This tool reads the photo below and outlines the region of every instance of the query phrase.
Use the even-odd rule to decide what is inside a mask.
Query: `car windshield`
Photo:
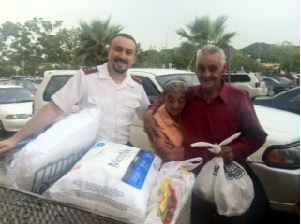
[[[30,92],[22,88],[0,88],[0,104],[6,104],[17,103],[28,102],[32,102],[33,100],[33,94]]]
[[[264,77],[263,79],[266,83],[271,84],[280,84],[280,82],[276,79],[268,77]]]
[[[51,96],[57,91],[61,89],[72,76],[73,75],[61,75],[57,76],[53,76],[51,80],[49,82],[47,86],[43,95],[43,100],[48,102],[51,101]]]
[[[291,80],[285,77],[273,77],[276,79],[281,83],[284,84],[291,84],[292,83]]]
[[[184,80],[186,81],[188,85],[197,85],[199,84],[199,80],[198,79],[194,73],[189,74],[185,73],[187,74],[183,73],[185,74],[174,74],[158,76],[156,78],[161,87],[162,87],[167,80],[174,79],[179,79]]]

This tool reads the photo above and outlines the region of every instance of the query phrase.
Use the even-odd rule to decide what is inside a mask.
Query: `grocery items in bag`
[[[197,177],[192,191],[203,199],[216,204],[218,213],[225,216],[236,216],[245,213],[249,208],[254,197],[254,190],[252,181],[243,167],[238,162],[233,161],[229,164],[225,165],[222,157],[215,157],[206,163]],[[190,146],[195,147],[207,147],[212,152],[217,154],[221,151],[221,146],[229,144],[240,135],[240,133],[236,133],[219,144],[213,144],[202,142],[195,143]]]
[[[94,144],[97,134],[99,126],[100,112],[97,108],[92,108],[88,109],[85,109],[77,113],[72,114],[58,121],[32,141],[20,150],[14,153],[12,161],[6,167],[6,173],[2,179],[5,184],[25,190],[32,190],[35,177],[38,170],[50,163],[55,162],[61,159],[66,158],[72,154],[81,152],[83,150],[87,150]]]
[[[118,144],[106,142],[99,142],[84,155],[82,159],[75,164],[71,171],[57,181],[46,193],[53,199],[64,202],[74,204],[98,214],[131,223],[142,223],[145,218],[147,204],[153,187],[156,181],[161,163],[161,159],[151,152],[134,147]]]
[[[192,170],[196,167],[201,164],[202,160],[201,158],[195,158],[190,160],[182,161],[173,161],[164,163],[161,168],[151,195],[148,207],[147,217],[146,218],[144,224],[153,224],[157,223],[170,224],[174,224],[176,221],[181,210],[187,202],[191,196],[192,189],[195,179],[194,173],[188,171]]]

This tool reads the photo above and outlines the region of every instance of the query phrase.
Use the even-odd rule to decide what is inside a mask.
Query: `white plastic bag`
[[[254,197],[254,190],[252,181],[245,170],[241,165],[234,161],[233,161],[225,167],[222,157],[216,157],[206,163],[197,177],[193,188],[193,192],[204,200],[216,203],[218,214],[226,216],[236,216],[245,213],[249,208]],[[208,150],[216,154],[220,152],[222,146],[230,143],[241,134],[240,133],[236,133],[219,144],[215,145],[203,142],[195,143],[190,146],[195,147],[208,147]]]
[[[151,152],[134,147],[119,144],[104,142],[99,142],[86,153],[82,159],[75,164],[71,171],[57,181],[46,193],[52,198],[56,200],[77,205],[98,214],[131,223],[143,223],[146,214],[147,204],[153,187],[157,179],[158,172],[161,165],[161,159]]]
[[[179,213],[188,200],[191,195],[192,189],[195,179],[194,173],[188,171],[192,170],[196,167],[201,164],[202,160],[201,158],[195,158],[190,160],[182,161],[174,161],[168,162],[163,164],[161,168],[155,185],[152,192],[149,203],[148,208],[147,216],[144,224],[162,224],[160,223],[169,224],[174,224],[178,217]]]
[[[217,206],[217,210],[220,215],[229,216],[236,216],[244,214],[249,208],[254,197],[254,190],[252,181],[249,176],[246,172],[244,168],[237,162],[233,161],[229,164],[225,166],[222,158],[218,158],[217,164],[220,168],[217,172],[216,180],[215,184],[214,193],[215,202]]]

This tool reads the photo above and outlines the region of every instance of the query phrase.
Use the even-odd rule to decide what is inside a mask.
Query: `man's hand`
[[[154,142],[157,137],[159,137],[159,132],[157,123],[152,111],[149,111],[145,112],[143,119],[144,131],[148,136],[151,142]]]
[[[165,138],[157,137],[153,142],[154,145],[156,149],[158,149],[163,152],[165,153],[169,153],[173,150],[174,146],[169,139]]]
[[[153,146],[158,155],[165,161],[183,160],[184,158],[184,147],[176,147],[172,144],[170,140],[166,138],[163,138],[159,137],[153,142]]]
[[[0,141],[0,153],[2,153],[15,148],[18,142],[12,137],[9,138],[2,141]]]
[[[224,161],[224,162],[226,165],[232,162],[233,158],[233,156],[232,147],[228,146],[222,146],[221,148],[223,149],[220,151],[221,152],[217,154],[218,157],[222,157]]]

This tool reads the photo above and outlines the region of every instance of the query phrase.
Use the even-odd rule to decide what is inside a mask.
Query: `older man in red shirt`
[[[200,49],[197,54],[196,73],[201,85],[192,87],[189,92],[186,106],[182,113],[182,119],[184,135],[185,159],[199,157],[203,158],[202,166],[214,157],[219,156],[223,157],[225,164],[234,160],[245,166],[246,158],[260,148],[265,141],[267,135],[262,128],[259,122],[249,97],[246,92],[230,86],[222,81],[222,77],[226,71],[226,58],[222,49],[213,45],[207,45]],[[192,224],[197,223],[211,223],[215,206],[211,203],[205,202],[193,195],[192,202]],[[241,135],[230,144],[222,147],[221,151],[217,156],[204,148],[193,148],[189,145],[196,142],[206,142],[214,144],[219,143],[233,134],[241,131]],[[266,197],[260,183],[250,170],[248,170],[254,184],[255,192],[255,198],[253,203],[266,204]],[[247,223],[247,214],[241,216],[231,217],[214,216],[217,223]],[[156,138],[156,130],[153,123],[152,112],[148,112],[145,117],[145,131],[149,134],[151,138]],[[261,222],[260,218],[256,219],[253,214],[258,213],[258,211],[251,211],[250,222]],[[151,109],[155,111],[158,105],[154,105]],[[171,144],[164,144],[164,148],[168,146],[173,147]],[[201,167],[194,171],[196,174],[200,171]]]

